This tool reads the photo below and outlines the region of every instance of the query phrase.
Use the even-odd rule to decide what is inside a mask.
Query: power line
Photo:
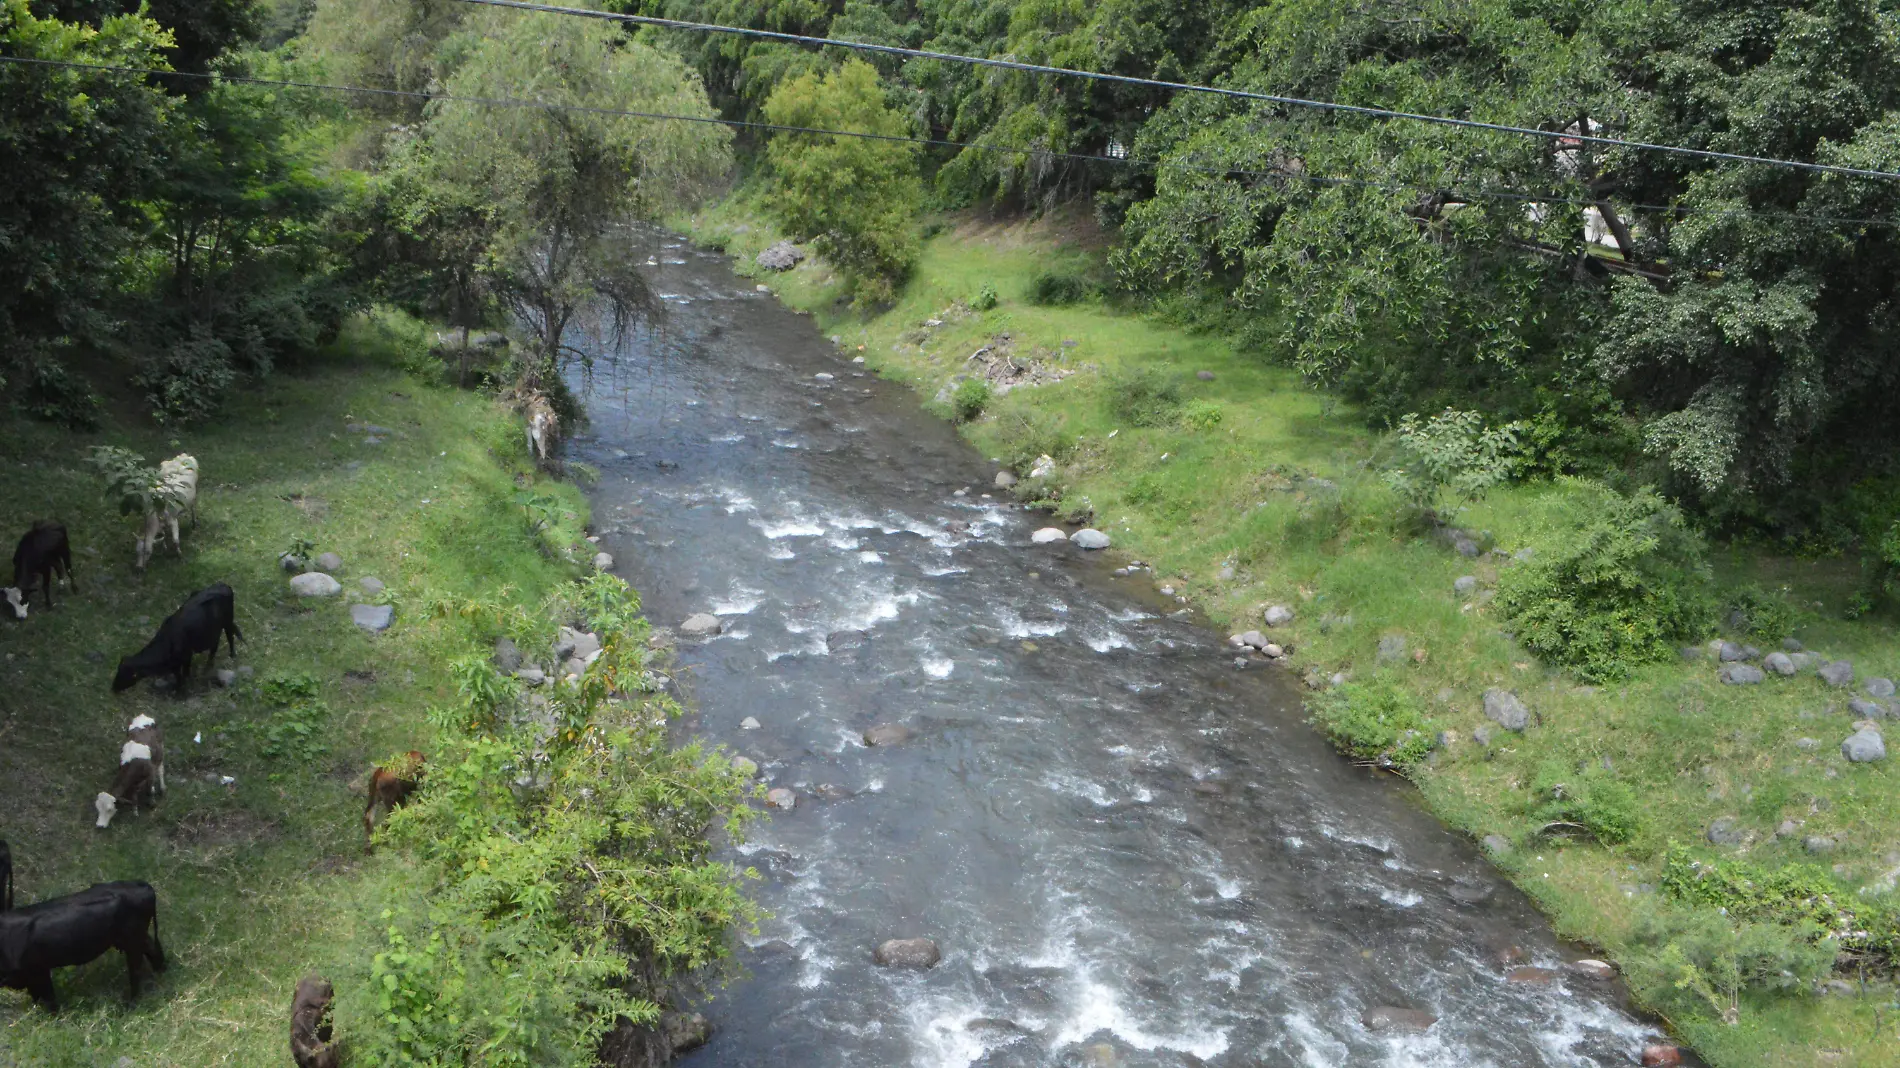
[[[1379,118],[1410,121],[1569,142],[1594,144],[1683,155],[1712,160],[1756,164],[1857,177],[1900,179],[1900,173],[1763,157],[1575,133],[1489,123],[1481,121],[1316,100],[1221,87],[1087,71],[1029,63],[718,24],[693,22],[513,0],[462,0],[469,3],[709,33],[718,33],[805,44],[834,47],[910,58],[952,62],[1154,88],[1192,92]]]
[[[1284,169],[1264,170],[1122,156],[1093,155],[1050,150],[731,119],[719,117],[607,108],[504,97],[486,97],[252,77],[218,72],[182,72],[148,68],[0,55],[0,63],[174,78],[191,78],[273,88],[292,88],[414,100],[426,103],[439,101],[709,125],[783,133],[794,133],[1040,157],[1074,162],[1131,165],[1160,170],[1168,168],[1204,174],[1304,181],[1316,185],[1357,187],[1392,193],[1431,194],[1432,188],[1347,177],[1318,175]],[[1824,216],[1742,209],[1712,209],[1632,204],[1630,210],[1711,217],[1738,217],[1800,221],[1849,226],[1900,227],[1900,220]],[[1492,200],[1595,208],[1597,201],[1555,193],[1539,194],[1497,190],[1447,191],[1455,201]]]

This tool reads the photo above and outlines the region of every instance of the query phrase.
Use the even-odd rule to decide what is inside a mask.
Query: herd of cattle
[[[131,996],[136,999],[144,966],[163,972],[167,962],[158,937],[157,892],[143,880],[102,883],[74,893],[15,908],[12,857],[7,843],[0,839],[0,987],[23,990],[48,1011],[58,1011],[51,973],[57,968],[84,965],[116,948],[126,956]],[[236,658],[236,642],[244,637],[236,622],[234,590],[223,582],[193,593],[141,649],[120,659],[110,689],[121,693],[146,678],[168,678],[174,694],[185,694],[197,655],[206,653],[205,670],[211,670],[221,640]],[[111,784],[95,796],[96,827],[107,828],[120,808],[150,805],[165,789],[163,732],[152,716],[139,714],[128,723]],[[67,528],[55,521],[40,520],[21,538],[14,554],[14,586],[0,588],[0,601],[16,620],[23,620],[36,591],[50,611],[57,580],[76,593]],[[334,1068],[340,1055],[328,1025],[329,984],[314,975],[299,983],[293,1000],[292,1053],[299,1068]],[[363,819],[367,852],[380,815],[403,803],[419,785],[425,758],[413,750],[401,760],[371,770]],[[175,546],[178,542],[176,515],[160,516],[139,539],[139,564],[144,565],[160,530],[168,528]],[[196,462],[189,471],[195,491]]]

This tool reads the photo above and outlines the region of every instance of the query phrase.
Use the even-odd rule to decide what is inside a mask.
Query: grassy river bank
[[[1292,606],[1296,619],[1270,633],[1294,649],[1288,666],[1314,688],[1316,723],[1363,757],[1405,730],[1444,740],[1407,772],[1424,806],[1488,846],[1500,869],[1539,902],[1562,935],[1593,945],[1621,966],[1637,995],[1711,1062],[1729,1068],[1900,1064],[1900,1020],[1886,947],[1900,871],[1900,793],[1892,763],[1848,763],[1839,747],[1861,716],[1848,706],[1870,678],[1900,675],[1900,636],[1889,622],[1843,618],[1860,576],[1853,560],[1779,558],[1735,546],[1716,550],[1720,587],[1765,590],[1802,646],[1854,664],[1855,682],[1836,689],[1810,670],[1752,685],[1723,685],[1713,654],[1642,667],[1626,680],[1593,687],[1542,664],[1504,632],[1490,597],[1512,554],[1556,548],[1585,524],[1599,499],[1581,483],[1537,480],[1498,487],[1456,518],[1483,551],[1473,559],[1403,523],[1398,499],[1380,477],[1391,447],[1350,411],[1217,337],[1051,287],[1049,276],[1103,277],[1105,244],[1086,222],[959,220],[927,239],[917,272],[890,308],[868,315],[847,307],[845,286],[816,259],[781,274],[757,269],[752,257],[778,238],[745,193],[679,224],[699,242],[724,249],[786,303],[809,312],[842,349],[955,418],[958,381],[1002,357],[1042,384],[963,391],[968,439],[1021,476],[1040,454],[1057,458],[1058,513],[1089,514],[1122,554],[1153,565],[1128,580],[1163,584],[1231,631],[1259,628],[1266,605]],[[1857,948],[1819,986],[1758,944],[1813,920],[1860,927]],[[1135,368],[1159,369],[1177,383],[1180,419],[1130,419],[1125,386]],[[1531,714],[1530,729],[1513,733],[1486,719],[1481,696],[1492,687],[1515,691]],[[1722,635],[1781,648],[1764,635]]]
[[[464,620],[431,618],[431,599],[480,598],[530,605],[583,572],[564,552],[583,532],[588,507],[576,488],[541,477],[529,462],[517,419],[488,397],[419,381],[394,338],[357,322],[326,359],[297,373],[281,373],[201,428],[172,432],[128,420],[83,433],[10,418],[0,425],[0,527],[11,539],[37,518],[60,518],[71,534],[78,591],[60,590],[58,607],[0,627],[0,837],[10,842],[21,904],[113,879],[146,879],[160,892],[160,933],[172,967],[131,1008],[124,1005],[125,967],[118,953],[55,976],[63,1004],[57,1018],[30,1008],[24,993],[0,991],[0,1065],[45,1068],[127,1064],[184,1068],[283,1063],[292,987],[314,969],[345,990],[365,983],[373,956],[384,948],[384,909],[415,886],[414,863],[396,848],[364,856],[359,780],[372,763],[411,748],[431,749],[427,710],[455,699],[449,664],[481,638]],[[189,592],[218,580],[236,589],[241,675],[227,688],[200,674],[182,699],[143,685],[118,696],[108,692],[114,662],[139,648]],[[143,575],[133,569],[134,520],[116,515],[83,455],[90,444],[130,446],[153,461],[187,450],[201,461],[197,525],[183,524],[183,556],[161,549]],[[166,730],[168,791],[156,805],[95,831],[90,799],[109,782],[127,721],[146,712]],[[306,599],[293,595],[276,558],[298,541],[342,557],[342,596]],[[394,626],[374,636],[353,625],[346,601],[393,605]],[[529,529],[517,494],[535,493],[550,526]]]

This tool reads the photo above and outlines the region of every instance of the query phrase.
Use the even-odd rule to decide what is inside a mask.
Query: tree
[[[403,179],[436,200],[425,212],[447,209],[460,217],[454,231],[480,228],[462,247],[480,254],[475,266],[482,287],[534,333],[538,349],[523,369],[528,387],[551,388],[561,362],[580,352],[565,339],[580,311],[603,304],[616,328],[647,304],[648,293],[633,263],[624,227],[688,200],[730,166],[729,132],[714,124],[648,120],[590,111],[488,106],[443,100],[431,104]],[[527,99],[554,105],[711,118],[712,112],[698,81],[677,58],[641,42],[625,40],[614,27],[594,20],[498,11],[470,21],[474,44],[446,82],[449,96]]]
[[[859,303],[886,299],[913,266],[919,246],[913,223],[923,196],[915,144],[822,134],[780,132],[773,135],[766,154],[776,178],[767,206],[796,237],[812,242],[817,252],[851,278]],[[854,59],[827,74],[805,74],[781,85],[765,103],[765,116],[774,124],[859,132],[891,137],[909,137],[909,121],[886,105],[875,69]]]

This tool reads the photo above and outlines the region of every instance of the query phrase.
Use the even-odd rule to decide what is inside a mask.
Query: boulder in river
[[[1530,723],[1530,713],[1521,700],[1512,692],[1497,687],[1485,691],[1483,698],[1484,713],[1487,717],[1508,730],[1524,731]]]
[[[797,796],[790,788],[778,787],[767,791],[767,802],[770,806],[782,810],[792,810],[796,805]]]
[[[1548,985],[1558,982],[1563,974],[1553,969],[1527,965],[1510,968],[1506,971],[1505,977],[1508,982],[1532,985]]]
[[[868,633],[861,630],[839,630],[827,634],[826,639],[827,652],[836,653],[860,648],[868,642]]]
[[[333,577],[322,572],[314,571],[294,576],[289,583],[294,593],[303,597],[326,597],[333,596],[341,592],[341,584]]]
[[[1034,532],[1031,537],[1032,544],[1050,544],[1068,541],[1068,535],[1059,528],[1051,527],[1045,527]]]
[[[1434,1025],[1438,1019],[1434,1014],[1421,1010],[1390,1006],[1379,1006],[1366,1010],[1360,1019],[1366,1029],[1375,1033],[1396,1034],[1422,1033]]]
[[[941,959],[940,946],[933,940],[928,938],[889,939],[876,947],[873,956],[876,963],[881,966],[926,969],[934,967]]]
[[[755,730],[760,729],[762,725],[759,720],[751,716],[747,716],[740,722],[740,728],[746,730]]]
[[[1851,662],[1844,660],[1837,660],[1822,665],[1818,672],[1823,681],[1834,687],[1845,687],[1851,684],[1854,678],[1854,670]]]
[[[1112,542],[1109,536],[1102,532],[1093,528],[1084,528],[1069,536],[1069,541],[1076,546],[1085,550],[1099,550],[1108,548]]]
[[[1012,472],[1007,470],[997,471],[993,484],[995,488],[1004,489],[1009,489],[1015,486],[1018,481],[1017,476]]]
[[[908,741],[912,736],[912,730],[900,724],[878,724],[864,731],[862,735],[863,744],[870,747],[900,745]]]
[[[721,632],[722,624],[718,617],[708,613],[695,613],[680,624],[679,629],[681,633],[691,636],[708,636]]]
[[[1614,979],[1618,973],[1614,965],[1604,961],[1592,959],[1585,959],[1571,962],[1569,966],[1573,972],[1587,979],[1606,982]]]
[[[749,777],[755,775],[759,769],[757,763],[749,758],[742,756],[733,756],[730,761],[733,769],[743,776]]]
[[[594,570],[604,572],[611,572],[616,565],[612,555],[603,551],[595,554],[592,560],[592,566]]]
[[[1641,1063],[1644,1068],[1673,1068],[1682,1064],[1680,1049],[1672,1044],[1654,1043],[1645,1046],[1641,1054]]]

